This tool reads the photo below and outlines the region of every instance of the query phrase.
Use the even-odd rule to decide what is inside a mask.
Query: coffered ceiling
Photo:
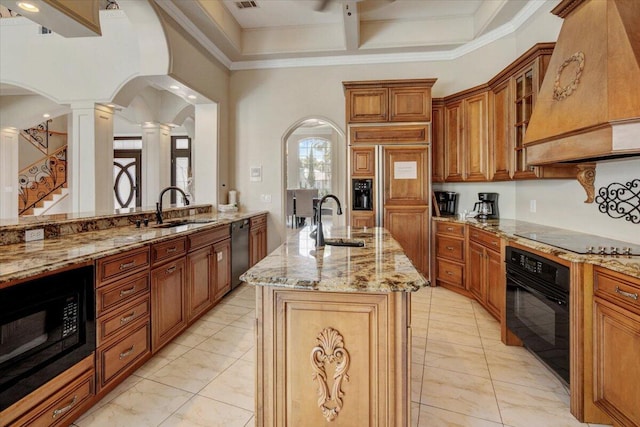
[[[379,61],[386,57],[430,55],[431,59],[448,59],[467,47],[491,41],[513,31],[544,4],[545,0],[260,0],[246,1],[224,0],[153,0],[230,69],[239,69],[280,64],[305,65],[331,62],[336,63],[373,62],[373,58]]]

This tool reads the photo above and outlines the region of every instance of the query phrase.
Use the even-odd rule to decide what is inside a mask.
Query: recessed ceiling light
[[[49,118],[50,116],[50,114],[46,113],[44,114],[43,115],[44,118]]]
[[[34,12],[32,13],[39,12],[39,8],[32,4],[27,2],[20,2],[16,4],[18,5],[18,7],[28,12]]]
[[[198,98],[194,95],[188,95],[188,98],[193,100]]]
[[[173,90],[177,90],[181,88],[180,87],[176,85],[172,85],[168,87]]]

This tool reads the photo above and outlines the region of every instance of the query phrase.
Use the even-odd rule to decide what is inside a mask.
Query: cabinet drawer
[[[464,237],[465,232],[464,231],[464,224],[450,222],[436,221],[435,222],[436,233],[441,234],[447,234],[459,237]]]
[[[437,279],[449,283],[454,284],[458,286],[463,286],[464,282],[464,269],[463,265],[450,262],[441,259],[437,259]]]
[[[501,239],[496,235],[490,232],[483,231],[478,229],[474,227],[470,227],[469,232],[469,239],[476,242],[481,244],[491,249],[499,251],[501,246],[500,245]]]
[[[97,305],[97,315],[99,316],[106,311],[131,301],[150,290],[149,276],[147,271],[135,274],[130,278],[115,282],[98,289],[96,297]]]
[[[96,270],[97,286],[101,286],[105,282],[113,280],[120,277],[124,277],[134,271],[139,270],[144,267],[149,266],[149,248],[143,248],[104,258],[96,261]]]
[[[120,332],[125,330],[137,320],[145,317],[148,319],[150,312],[150,294],[147,295],[136,301],[130,303],[117,310],[112,314],[98,319],[98,329],[97,346],[101,345],[106,340]]]
[[[626,307],[632,309],[640,314],[640,281],[625,275],[601,268],[595,266],[594,271],[594,290],[596,295],[615,302],[620,302]]]
[[[94,385],[95,371],[92,369],[85,372],[67,385],[54,393],[40,404],[29,411],[21,418],[10,424],[12,426],[22,426],[27,425],[31,427],[51,427],[59,425],[68,425],[71,420],[69,418],[76,415],[77,409],[84,405],[95,394]]]
[[[152,264],[157,264],[160,262],[184,255],[186,254],[187,240],[185,236],[181,238],[177,238],[166,242],[155,244],[151,246],[151,254]]]
[[[150,336],[149,321],[141,325],[129,335],[109,346],[103,349],[99,349],[98,354],[99,386],[103,387],[112,379],[132,365],[138,360],[150,352]]]
[[[217,228],[196,233],[188,236],[189,246],[189,250],[195,249],[203,246],[212,244],[229,237],[230,235],[230,229],[229,224],[225,226],[217,227]]]
[[[267,215],[259,215],[261,216],[252,217],[250,220],[250,228],[255,228],[261,226],[266,226],[267,219]]]
[[[444,257],[458,261],[464,261],[464,240],[438,235],[436,237],[436,257]]]

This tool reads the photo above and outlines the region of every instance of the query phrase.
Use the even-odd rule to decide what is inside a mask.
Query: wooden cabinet
[[[514,173],[514,178],[532,178],[536,176],[534,167],[529,167],[526,160],[526,155],[525,148],[523,144],[525,134],[533,108],[535,100],[541,81],[544,76],[544,70],[541,69],[541,62],[540,58],[536,58],[533,62],[517,72],[512,78],[514,89],[514,98],[513,102],[514,106],[514,148],[515,152]]]
[[[373,211],[351,211],[351,221],[350,223],[351,227],[358,228],[371,227],[375,227],[375,217]]]
[[[391,205],[427,205],[430,201],[429,176],[428,169],[429,165],[428,150],[426,146],[402,146],[394,147],[384,147],[384,207]]]
[[[96,301],[97,330],[96,339],[96,393],[100,397],[105,395],[151,357],[151,306],[149,270],[150,254],[149,246],[97,260]]]
[[[402,247],[406,255],[412,262],[416,269],[420,271],[425,277],[429,277],[429,255],[428,251],[429,247],[428,241],[429,235],[429,206],[420,205],[414,206],[396,206],[390,205],[384,207],[384,223],[385,227],[398,242]]]
[[[386,80],[351,82],[342,82],[346,92],[346,101],[347,123],[372,123],[395,122],[429,122],[431,117],[431,89],[436,79],[414,79],[412,80]]]
[[[640,353],[640,280],[596,266],[594,272],[594,353],[593,357],[594,387],[593,395],[595,403],[614,419],[614,425],[630,427],[640,425],[640,365],[637,358]]]
[[[152,327],[152,349],[154,353],[185,329],[188,323],[187,297],[188,293],[187,284],[187,272],[185,256],[183,251],[173,260],[157,266],[151,270]],[[170,242],[163,245],[172,244]]]
[[[492,136],[490,147],[493,157],[492,168],[489,175],[492,180],[508,180],[512,178],[514,152],[513,143],[513,134],[514,130],[513,126],[512,87],[510,80],[506,80],[492,89],[490,95],[492,110]]]
[[[375,147],[351,147],[351,173],[352,177],[365,178],[372,178],[375,173]]]
[[[436,285],[444,287],[465,295],[468,295],[465,285],[465,261],[466,257],[465,236],[465,224],[439,221],[433,221],[434,234],[435,260],[435,275]]]
[[[192,251],[187,255],[188,281],[187,315],[189,323],[191,323],[202,314],[214,306],[215,299],[216,275],[214,250],[212,244]]]
[[[95,392],[95,385],[94,356],[92,354],[25,397],[7,408],[0,413],[0,422],[4,425],[13,427],[24,426],[46,426],[50,427],[67,426],[88,408],[92,402]]]
[[[249,262],[250,267],[256,264],[267,255],[267,215],[265,214],[250,218],[250,230],[249,249],[250,253]]]
[[[231,290],[231,239],[227,239],[216,243],[213,247],[213,258],[215,261],[215,278],[214,301],[218,301]],[[265,235],[266,233],[266,226],[265,228]]]
[[[370,425],[385,426],[408,426],[410,422],[410,333],[409,314],[410,294],[403,292],[377,293],[343,292],[319,292],[262,286],[256,286],[258,320],[257,325],[257,359],[256,426],[268,427],[289,425],[310,427],[331,425],[350,426]],[[327,394],[327,401],[317,399],[324,389]],[[334,419],[331,418],[331,408],[337,408]]]
[[[463,181],[464,177],[463,172],[462,132],[462,101],[444,104],[444,142],[443,147],[444,149],[442,154],[444,158],[444,181],[451,182]]]
[[[501,239],[494,234],[469,226],[469,236],[467,270],[475,273],[467,275],[467,288],[477,301],[491,313],[497,320],[501,320],[501,315],[504,309],[506,294],[505,276],[502,259]]]
[[[444,100],[440,98],[441,99],[433,99],[432,104],[431,137],[432,173],[431,171],[432,182],[445,182],[444,135],[444,116],[445,112],[444,107]]]

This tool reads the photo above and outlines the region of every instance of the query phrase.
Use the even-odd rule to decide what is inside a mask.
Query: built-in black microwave
[[[0,410],[3,410],[91,354],[95,349],[95,324],[94,271],[93,266],[85,266],[0,289]]]

